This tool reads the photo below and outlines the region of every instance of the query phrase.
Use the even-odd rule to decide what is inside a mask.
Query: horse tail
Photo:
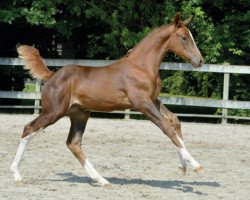
[[[50,71],[42,59],[38,50],[35,48],[31,46],[25,45],[21,45],[17,47],[17,51],[19,55],[19,59],[20,57],[24,62],[24,68],[27,69],[32,76],[34,78],[38,78],[42,80],[46,80],[53,75],[54,72]]]

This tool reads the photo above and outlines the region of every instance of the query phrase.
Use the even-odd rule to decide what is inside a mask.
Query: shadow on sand
[[[198,195],[206,195],[208,194],[198,191],[194,191],[193,186],[201,186],[216,187],[220,187],[219,183],[215,181],[211,182],[201,182],[195,181],[189,182],[191,181],[170,180],[165,180],[167,181],[161,180],[152,180],[134,179],[130,179],[114,177],[104,177],[113,185],[144,185],[166,189],[172,189],[180,191],[187,193],[194,193]],[[48,181],[53,181],[60,182],[62,181],[74,183],[91,183],[91,179],[88,177],[83,177],[77,176],[71,173],[57,173],[57,176],[58,175],[66,178],[62,179],[51,179]]]

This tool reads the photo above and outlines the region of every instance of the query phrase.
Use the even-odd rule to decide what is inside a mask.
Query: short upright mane
[[[132,49],[128,50],[127,54],[124,56],[126,57],[139,46],[147,40],[156,33],[163,30],[164,29],[172,25],[172,22],[171,24],[165,25],[158,27],[155,28],[149,32],[147,36],[143,38],[140,42],[135,45]]]

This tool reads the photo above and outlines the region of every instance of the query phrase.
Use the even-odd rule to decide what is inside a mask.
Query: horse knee
[[[68,148],[72,153],[76,151],[74,151],[75,149],[75,145],[71,143],[70,144],[67,140],[66,143],[66,144]]]
[[[70,142],[67,140],[66,143],[67,147],[71,150],[73,150],[75,145]]]
[[[72,142],[66,141],[66,144],[67,146],[74,155],[76,155],[81,151],[80,146],[81,145],[75,142]]]
[[[176,125],[175,126],[179,129],[181,129],[181,125],[179,120],[176,114],[173,114],[172,119],[172,123]]]

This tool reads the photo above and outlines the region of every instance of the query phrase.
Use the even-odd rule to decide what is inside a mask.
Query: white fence
[[[192,71],[205,72],[222,73],[224,74],[223,91],[223,99],[217,100],[213,99],[197,98],[190,98],[170,97],[160,98],[164,104],[173,105],[198,106],[203,107],[222,108],[222,115],[215,115],[193,114],[177,114],[178,116],[189,117],[199,117],[218,118],[222,118],[222,121],[225,122],[230,118],[237,119],[243,119],[250,120],[250,117],[228,116],[227,109],[250,109],[250,101],[235,101],[229,100],[229,90],[230,74],[250,74],[250,66],[224,65],[204,64],[201,68],[193,69],[190,64],[178,63],[172,63],[162,62],[160,70],[171,70]],[[40,95],[41,83],[38,79],[36,82],[36,92],[29,93],[12,91],[0,91],[0,98],[27,99],[31,99],[35,100],[35,106],[14,106],[0,105],[0,108],[34,108],[34,113],[39,113],[40,105]],[[44,59],[48,66],[55,67],[59,67],[64,66],[70,64],[78,64],[84,66],[94,66],[101,67],[110,64],[115,61],[101,60],[80,60],[58,59]],[[23,63],[20,59],[16,58],[0,58],[0,65],[12,66],[16,66],[23,65]],[[123,113],[127,115],[137,113],[135,112],[127,111],[123,112],[113,112],[116,113]]]

